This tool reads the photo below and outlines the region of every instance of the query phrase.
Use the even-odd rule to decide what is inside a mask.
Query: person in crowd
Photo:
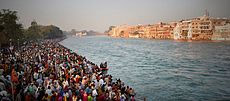
[[[135,93],[133,89],[128,86],[125,86],[123,81],[122,83],[120,79],[116,80],[113,80],[111,75],[109,75],[103,70],[107,70],[107,62],[101,63],[99,67],[95,64],[88,60],[86,58],[75,53],[61,45],[55,40],[45,40],[41,42],[32,42],[25,44],[17,49],[11,47],[11,49],[7,48],[0,50],[0,71],[1,75],[0,80],[0,99],[4,99],[6,101],[14,100],[19,101],[84,101],[128,101],[128,99],[135,101],[134,97]]]

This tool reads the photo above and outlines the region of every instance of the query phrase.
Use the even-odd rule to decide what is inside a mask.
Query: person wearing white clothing
[[[101,87],[104,83],[104,80],[102,79],[99,80],[99,84]]]
[[[48,88],[45,93],[49,95],[50,96],[52,96],[52,91],[49,85]]]
[[[96,101],[96,97],[98,94],[96,89],[95,89],[92,91],[93,101]]]

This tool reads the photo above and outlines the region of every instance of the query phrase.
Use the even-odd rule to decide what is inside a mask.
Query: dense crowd
[[[17,48],[13,48],[13,47],[1,49],[0,56],[0,99],[4,101],[14,100],[15,101],[135,101],[135,92],[131,87],[127,86],[119,79],[114,80],[111,75],[106,74],[107,68],[107,63],[104,63],[99,66],[91,62],[84,57],[79,55],[72,51],[59,44],[56,41],[46,40],[41,42],[34,42],[26,43],[22,46]]]

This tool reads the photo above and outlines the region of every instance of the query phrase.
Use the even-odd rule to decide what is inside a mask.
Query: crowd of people
[[[55,41],[46,40],[41,42],[32,42],[26,43],[20,47],[14,49],[13,47],[1,49],[0,54],[0,99],[4,101],[8,101],[12,100],[17,101],[135,101],[135,94],[134,90],[130,87],[125,85],[120,79],[114,79],[104,71],[107,71],[107,63],[103,64],[99,66],[91,62],[84,57],[79,55],[71,50],[66,48]]]

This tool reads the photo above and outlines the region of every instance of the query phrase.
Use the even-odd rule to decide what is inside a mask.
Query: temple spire
[[[209,13],[207,9],[205,9],[205,15],[203,16],[208,16],[209,18]]]

